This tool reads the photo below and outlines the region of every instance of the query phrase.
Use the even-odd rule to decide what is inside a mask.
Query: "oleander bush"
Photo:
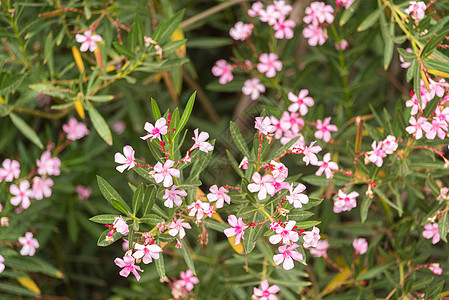
[[[77,1],[6,1],[1,1],[0,58],[0,294],[6,298],[91,299],[449,299],[448,275],[449,187],[448,133],[449,113],[449,5],[448,1],[339,0],[331,1],[237,0],[221,1],[119,0]]]

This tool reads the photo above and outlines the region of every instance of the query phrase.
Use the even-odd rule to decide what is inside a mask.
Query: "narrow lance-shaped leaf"
[[[14,113],[10,113],[9,115],[13,123],[22,134],[24,135],[37,146],[41,149],[45,148],[44,147],[40,139],[34,130],[21,118],[15,114]]]
[[[173,140],[175,140],[187,123],[193,109],[194,104],[196,96],[196,92],[194,92],[190,97],[188,102],[183,113],[179,123],[176,129],[175,136],[174,134]]]
[[[235,123],[231,121],[230,124],[230,129],[231,133],[234,143],[239,150],[243,153],[243,155],[249,158],[251,157],[250,152],[246,143],[238,127]]]
[[[165,267],[163,255],[162,253],[159,253],[159,259],[156,259],[155,262],[157,272],[159,275],[160,279],[165,279]],[[161,246],[159,241],[157,241],[157,245],[160,246]]]
[[[134,193],[133,197],[132,202],[133,215],[136,216],[139,209],[143,201],[145,191],[143,182],[138,187]]]
[[[97,132],[108,145],[112,146],[113,143],[112,136],[110,129],[106,122],[99,112],[91,105],[86,106],[88,107],[89,115],[94,127]]]
[[[189,269],[196,275],[196,272],[193,260],[190,254],[189,248],[187,246],[185,239],[181,239],[182,249],[181,247],[182,251],[184,258],[184,259]]]
[[[97,181],[101,192],[107,201],[111,203],[114,207],[122,212],[122,213],[127,214],[131,214],[131,210],[124,200],[122,198],[114,188],[105,180],[101,177],[97,175]],[[122,205],[120,207],[116,207],[118,202]],[[113,200],[115,200],[115,204]],[[122,208],[124,207],[125,209]]]
[[[150,212],[155,202],[157,189],[156,188],[154,185],[150,185],[146,188],[142,205],[142,215],[144,216]]]

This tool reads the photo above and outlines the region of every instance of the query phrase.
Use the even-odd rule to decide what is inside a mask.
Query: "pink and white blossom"
[[[274,5],[268,5],[266,9],[260,11],[260,15],[259,17],[261,21],[267,23],[272,26],[273,26],[282,15],[281,14],[276,8]]]
[[[273,29],[276,31],[274,35],[276,39],[292,39],[294,34],[293,29],[296,25],[294,21],[290,19],[285,20],[284,17],[280,17],[277,21],[273,26]]]
[[[355,250],[355,254],[357,255],[361,255],[367,252],[368,247],[368,243],[367,243],[366,239],[362,238],[357,238],[359,239],[354,239],[353,244],[353,246]]]
[[[281,15],[282,16],[287,16],[292,10],[293,9],[291,5],[287,4],[286,4],[284,0],[274,0],[273,3],[273,4],[275,8]]]
[[[308,107],[312,107],[314,104],[314,99],[308,96],[309,92],[307,89],[302,89],[297,96],[291,92],[289,92],[288,97],[288,99],[292,102],[293,102],[287,109],[291,112],[295,112],[299,111],[300,115],[302,116],[306,115],[308,111]]]
[[[423,130],[426,132],[430,131],[431,127],[431,125],[427,120],[427,119],[423,117],[419,117],[416,121],[415,117],[411,116],[409,122],[411,126],[406,127],[405,130],[410,134],[414,134],[416,140],[422,138],[423,134]]]
[[[432,121],[431,126],[428,130],[425,135],[427,139],[435,139],[436,136],[443,140],[446,136],[446,132],[448,131],[448,126],[446,122],[447,121],[441,121],[436,117],[434,117]]]
[[[349,42],[348,44],[347,40],[344,39],[342,40],[338,43],[338,42],[335,43],[335,47],[338,51],[339,50],[341,49],[342,51],[347,50],[345,49],[349,46]]]
[[[248,186],[248,190],[253,193],[258,191],[258,199],[260,200],[264,200],[267,196],[267,194],[274,194],[275,190],[275,188],[273,184],[274,179],[272,175],[266,174],[262,177],[258,172],[255,172],[252,177],[252,179],[254,183],[250,183]]]
[[[52,175],[59,176],[60,174],[60,170],[59,168],[61,164],[61,161],[56,157],[51,157],[50,151],[46,150],[48,151],[44,151],[40,159],[36,161],[36,162],[38,169],[38,174],[43,176],[46,175]]]
[[[149,134],[146,135],[141,137],[142,140],[147,140],[145,139],[151,138],[150,141],[154,141],[152,140],[156,138],[162,140],[161,136],[167,134],[168,128],[167,124],[167,120],[165,118],[161,117],[156,121],[154,125],[148,122],[146,122],[144,126],[144,130]]]
[[[404,11],[408,14],[415,20],[420,20],[424,18],[425,14],[426,6],[425,2],[421,1],[410,1],[409,3],[409,7]]]
[[[92,192],[92,188],[88,187],[84,187],[80,185],[79,184],[76,188],[76,190],[78,194],[79,200],[82,201],[87,200],[90,196]]]
[[[310,201],[307,195],[303,193],[306,188],[304,184],[298,183],[298,184],[293,190],[293,185],[292,183],[289,187],[289,192],[290,194],[286,196],[286,198],[289,202],[291,205],[292,203],[295,208],[302,208],[302,204],[306,204]]]
[[[235,40],[239,40],[243,41],[247,39],[251,35],[254,25],[252,24],[246,24],[240,21],[235,24],[233,28],[231,28],[229,33],[231,37]]]
[[[120,275],[124,277],[128,277],[131,272],[136,278],[139,281],[141,277],[139,273],[136,271],[140,271],[143,272],[143,270],[137,265],[135,265],[135,262],[133,257],[129,255],[126,255],[122,258],[124,259],[118,258],[117,257],[114,261],[115,264],[122,269],[119,273]]]
[[[340,5],[345,7],[345,9],[347,9],[351,6],[354,1],[355,0],[337,0],[335,1],[337,5]]]
[[[308,44],[311,46],[323,45],[325,42],[327,38],[327,32],[323,30],[324,29],[320,26],[312,24],[309,24],[308,26],[303,29],[303,35],[307,40],[308,38]]]
[[[434,264],[430,264],[429,269],[430,270],[436,275],[441,275],[443,270],[442,269],[438,263],[432,263]]]
[[[261,84],[259,79],[257,78],[252,78],[254,79],[249,79],[244,82],[244,86],[242,88],[242,94],[250,96],[251,100],[256,100],[260,97],[260,93],[264,93],[266,89],[265,90],[265,86]]]
[[[233,80],[233,76],[232,72],[233,66],[227,63],[224,59],[221,59],[216,62],[216,65],[212,68],[212,72],[214,76],[220,77],[219,79],[219,83],[221,84],[225,84]]]
[[[197,201],[191,204],[187,207],[190,211],[188,216],[195,216],[196,214],[196,220],[200,220],[205,216],[203,215],[208,215],[209,217],[214,213],[213,208],[211,212],[210,208],[210,204],[206,202],[202,202],[201,200],[197,200]]]
[[[176,221],[172,221],[170,224],[169,228],[170,228],[168,232],[171,236],[175,236],[179,234],[179,238],[182,239],[184,238],[186,234],[184,228],[189,229],[191,229],[191,227],[189,223],[188,222],[184,222],[183,223],[184,219],[177,219]]]
[[[126,169],[130,170],[131,168],[135,167],[135,152],[134,150],[131,146],[127,145],[123,147],[123,151],[124,155],[120,153],[119,152],[115,154],[114,158],[116,163],[121,164],[121,165],[116,167],[117,170],[121,173],[123,173]]]
[[[411,93],[411,99],[407,100],[406,103],[406,107],[412,107],[410,114],[412,115],[416,115],[419,112],[423,111],[425,108],[427,103],[427,99],[426,97],[422,97],[421,100],[422,100],[420,104],[420,102],[417,97],[412,91]]]
[[[276,294],[280,290],[278,286],[276,285],[269,286],[268,280],[265,280],[261,282],[261,289],[254,287],[253,292],[254,296],[258,298],[255,299],[262,300],[277,300],[277,297],[273,294]]]
[[[18,186],[14,184],[13,183],[10,187],[10,193],[15,196],[13,196],[10,200],[11,204],[17,207],[20,203],[23,209],[25,209],[29,207],[31,203],[29,199],[34,197],[33,191],[30,188],[30,184],[28,180],[24,180],[20,182]]]
[[[248,169],[249,163],[248,158],[245,156],[242,160],[239,165],[239,168],[246,169]]]
[[[273,256],[273,259],[276,265],[280,265],[283,261],[283,267],[285,270],[289,270],[293,269],[294,265],[294,260],[298,261],[302,261],[304,256],[300,253],[293,250],[299,247],[299,245],[295,244],[290,245],[292,246],[287,247],[287,245],[280,246],[277,250],[281,253]]]
[[[280,226],[277,226],[275,230],[276,234],[273,235],[269,237],[269,240],[271,244],[277,244],[282,241],[282,244],[288,244],[291,242],[296,242],[299,240],[299,236],[298,232],[294,230],[295,225],[297,221],[291,220],[287,222],[287,223],[284,227]]]
[[[318,145],[315,146],[316,141],[313,141],[309,146],[305,146],[302,151],[302,154],[304,154],[303,161],[308,165],[309,163],[313,165],[319,165],[319,163],[318,159],[316,155],[318,153],[323,149]]]
[[[354,191],[348,194],[344,193],[341,189],[339,190],[338,191],[338,196],[334,198],[334,206],[333,210],[335,213],[339,213],[343,211],[349,211],[356,207],[357,205],[356,199],[359,195],[360,194]]]
[[[102,42],[103,40],[101,36],[97,34],[92,34],[92,30],[87,30],[82,34],[76,34],[76,41],[81,44],[80,51],[84,52],[88,50],[93,53],[97,48],[97,44],[98,42]]]
[[[174,185],[172,185],[170,189],[166,188],[164,194],[162,198],[166,200],[164,203],[165,206],[169,208],[173,208],[173,202],[176,206],[180,206],[182,203],[182,198],[179,196],[187,196],[187,192],[183,189],[181,190],[177,190],[178,186]]]
[[[305,232],[303,235],[303,247],[305,248],[316,247],[320,238],[319,232],[320,232],[319,228],[318,228],[314,226],[312,230],[312,231]]]
[[[2,273],[4,271],[5,267],[4,262],[5,260],[3,256],[1,254],[0,257],[0,273]]]
[[[51,196],[52,192],[51,186],[52,187],[54,183],[52,179],[51,178],[39,177],[34,177],[32,181],[33,184],[32,189],[33,196],[36,200],[40,200],[44,198],[45,197],[47,198]]]
[[[399,54],[399,59],[401,63],[401,67],[405,69],[407,69],[409,67],[411,63],[409,62],[405,62],[402,56],[400,55]],[[405,51],[409,53],[413,53],[413,50],[410,48],[406,48]]]
[[[194,285],[199,283],[199,279],[198,278],[194,276],[193,272],[190,269],[185,272],[181,271],[180,275],[181,279],[182,280],[178,280],[178,282],[181,286],[185,287],[187,291],[191,291],[194,287]]]
[[[194,141],[195,142],[191,149],[194,149],[199,148],[200,151],[207,153],[210,151],[213,151],[214,147],[208,142],[207,141],[209,137],[209,134],[206,132],[201,132],[199,135],[199,130],[198,128],[194,130],[194,137],[192,138]]]
[[[142,259],[143,263],[147,264],[151,263],[153,259],[159,259],[159,255],[162,251],[161,247],[155,244],[148,245],[144,245],[137,243],[136,243],[134,247],[136,251],[133,255],[134,258],[138,259]]]
[[[163,182],[164,187],[169,187],[174,184],[173,183],[173,177],[179,178],[180,176],[180,172],[178,169],[172,168],[174,164],[174,161],[168,159],[163,166],[159,161],[154,167],[154,171],[156,172],[153,176],[157,184]]]
[[[272,160],[269,164],[269,168],[272,176],[273,176],[274,180],[278,182],[283,182],[288,176],[288,169],[283,163]]]
[[[383,151],[382,142],[379,142],[376,146],[376,141],[373,141],[372,146],[373,150],[366,153],[369,155],[368,158],[369,161],[376,164],[376,166],[381,167],[383,163],[383,158],[386,157],[386,153]]]
[[[319,139],[323,139],[324,142],[329,142],[331,138],[331,132],[335,132],[339,129],[334,125],[330,124],[331,118],[332,117],[329,117],[324,119],[324,121],[318,120],[316,126],[317,130],[314,135],[315,135],[315,137]]]
[[[255,120],[255,129],[258,129],[261,134],[267,135],[274,132],[275,128],[271,123],[271,119],[268,117],[256,117]]]
[[[291,133],[295,133],[299,134],[300,130],[301,127],[304,126],[304,120],[300,117],[298,113],[294,112],[289,113],[285,111],[282,116],[280,120],[280,126],[281,128],[284,132],[284,136],[288,133],[286,132],[290,130],[293,132]]]
[[[127,235],[129,232],[129,227],[126,222],[122,217],[123,216],[117,216],[119,217],[114,217],[114,221],[112,225],[117,231],[118,232],[123,235]]]
[[[18,179],[20,174],[20,164],[19,162],[15,160],[5,159],[2,163],[2,168],[0,168],[0,182],[5,179],[5,182],[11,182],[15,179]]]
[[[328,153],[323,156],[323,161],[319,161],[317,164],[319,167],[315,174],[318,176],[321,176],[323,172],[324,172],[327,179],[329,179],[333,177],[333,171],[337,171],[338,170],[338,166],[337,163],[330,161],[330,153]]]
[[[231,215],[229,216],[228,217],[228,222],[232,227],[228,228],[224,230],[224,234],[228,237],[235,236],[235,245],[239,244],[244,237],[244,230],[245,230],[247,226],[243,221],[241,217],[237,219],[235,215]]]
[[[310,249],[310,254],[315,257],[327,257],[327,250],[330,246],[327,240],[319,240],[316,247]]]
[[[398,149],[398,145],[397,141],[395,137],[391,135],[388,135],[386,139],[383,141],[382,142],[382,150],[387,154],[391,154]]]
[[[214,185],[209,188],[210,192],[211,193],[207,194],[207,199],[211,202],[215,202],[216,200],[216,208],[222,208],[225,202],[228,204],[230,204],[231,197],[226,193],[230,192],[223,186],[219,188],[218,189],[217,185]]]
[[[334,18],[333,14],[334,10],[331,5],[327,5],[323,2],[312,2],[309,7],[308,6],[305,10],[306,15],[303,20],[305,24],[310,24],[317,25],[321,24],[325,22],[329,23],[329,24],[333,22]]]
[[[432,238],[432,243],[435,244],[439,242],[440,240],[440,236],[438,230],[438,223],[429,223],[425,225],[424,228],[425,229],[422,234],[424,238],[428,239]]]
[[[20,254],[24,256],[29,255],[27,256],[32,256],[34,255],[36,250],[39,246],[37,239],[33,238],[33,234],[30,232],[26,232],[24,237],[20,237],[18,238],[18,242],[23,246],[20,252]]]
[[[264,7],[262,3],[263,2],[258,1],[254,3],[253,3],[252,7],[248,10],[248,15],[252,17],[260,16],[261,12],[262,12]]]
[[[62,129],[63,127],[63,131],[67,133],[67,139],[72,140],[72,141],[80,139],[85,136],[89,134],[89,131],[84,123],[78,122],[75,118],[71,118],[67,124],[63,124]]]
[[[276,71],[281,71],[282,69],[282,62],[278,60],[278,56],[274,53],[264,53],[260,55],[259,59],[260,63],[257,66],[258,71],[265,74],[266,77],[271,78],[275,76],[276,75]]]

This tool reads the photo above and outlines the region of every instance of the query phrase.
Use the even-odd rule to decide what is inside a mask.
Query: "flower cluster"
[[[181,279],[174,279],[171,285],[171,292],[175,299],[179,299],[184,298],[186,299],[190,296],[188,295],[193,296],[192,290],[194,289],[194,285],[199,283],[199,280],[190,269],[185,272],[181,271],[180,275]]]

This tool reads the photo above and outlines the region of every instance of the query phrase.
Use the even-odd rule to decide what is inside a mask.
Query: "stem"
[[[28,68],[31,67],[29,59],[26,50],[25,46],[19,32],[16,19],[14,19],[13,14],[13,13],[9,11],[11,10],[10,1],[6,1],[6,6],[9,18],[10,18],[11,25],[13,28],[15,36],[18,42],[23,55],[25,59],[24,65]]]

